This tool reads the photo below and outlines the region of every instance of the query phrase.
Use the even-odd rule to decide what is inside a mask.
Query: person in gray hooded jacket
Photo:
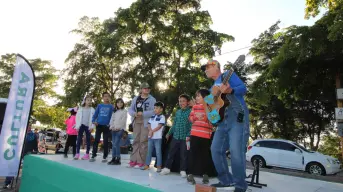
[[[131,105],[128,111],[130,115],[133,119],[133,133],[134,137],[133,145],[133,149],[128,167],[130,168],[134,167],[136,168],[140,168],[144,166],[145,161],[147,153],[148,145],[148,132],[149,134],[148,125],[148,121],[150,117],[154,115],[154,104],[156,103],[156,99],[150,95],[150,87],[148,83],[142,83],[140,87],[141,91],[140,90],[140,95],[133,98]]]

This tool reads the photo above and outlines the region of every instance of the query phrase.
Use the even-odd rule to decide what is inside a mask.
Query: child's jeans
[[[150,165],[153,152],[154,147],[156,151],[156,156],[157,162],[156,166],[161,167],[162,165],[162,153],[161,151],[162,139],[150,139],[149,137],[148,144],[148,151],[146,159],[146,163],[145,164],[149,166]]]
[[[80,127],[79,132],[78,130],[77,143],[77,149],[76,153],[79,154],[80,152],[80,148],[82,140],[83,134],[85,131],[86,138],[86,142],[87,146],[86,150],[86,154],[89,154],[90,148],[90,136],[91,134],[89,130],[89,127],[82,124]]]
[[[120,141],[122,137],[124,130],[119,130],[121,131],[112,131],[112,158],[119,157],[120,159]]]

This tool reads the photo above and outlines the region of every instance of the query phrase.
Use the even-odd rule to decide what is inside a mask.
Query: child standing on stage
[[[101,134],[103,134],[103,145],[104,147],[103,158],[102,162],[107,162],[108,150],[108,140],[110,131],[109,129],[109,125],[113,111],[114,111],[114,107],[110,102],[110,94],[106,92],[102,93],[102,98],[104,103],[98,105],[92,119],[93,124],[96,126],[95,140],[93,146],[92,156],[90,160],[90,162],[94,162],[97,155],[98,145],[99,142],[101,137]]]
[[[140,169],[145,170],[149,169],[149,168],[151,161],[153,150],[154,149],[156,150],[157,168],[157,172],[161,172],[162,160],[162,153],[161,149],[162,143],[162,134],[163,128],[165,124],[165,118],[163,114],[162,113],[164,108],[164,104],[161,102],[156,102],[154,105],[154,111],[155,115],[154,115],[149,119],[148,124],[149,133],[148,136],[148,151],[146,159],[145,166]]]
[[[173,125],[167,134],[167,139],[169,139],[170,135],[173,135],[173,139],[172,139],[167,161],[166,162],[166,167],[162,170],[161,175],[165,175],[170,173],[170,169],[171,169],[175,154],[180,152],[180,157],[181,161],[180,166],[180,171],[181,177],[186,177],[187,161],[187,153],[186,138],[189,137],[191,128],[191,123],[188,118],[191,111],[191,109],[189,105],[190,103],[190,98],[187,94],[183,94],[179,96],[179,104],[181,109],[179,109],[176,113],[174,120]]]
[[[73,156],[77,155],[76,154],[76,141],[78,132],[75,128],[76,120],[77,107],[70,109],[70,113],[71,115],[69,117],[65,122],[65,123],[67,126],[67,131],[66,129],[67,134],[67,138],[66,145],[64,151],[64,157],[67,158],[68,156],[67,154],[69,150],[69,146],[72,146],[73,148]]]
[[[91,107],[92,102],[92,98],[88,96],[86,96],[79,109],[76,116],[76,124],[75,128],[76,128],[78,132],[77,143],[76,154],[74,157],[75,160],[78,160],[80,156],[80,146],[82,141],[83,135],[84,132],[86,136],[86,145],[87,143],[86,154],[80,159],[85,160],[89,160],[90,142],[91,131],[94,129],[94,125],[92,122],[92,116],[93,116],[95,112],[94,108]]]
[[[194,179],[193,175],[200,175],[204,177],[202,181],[204,185],[209,183],[209,175],[214,177],[215,172],[215,168],[212,160],[211,155],[210,149],[211,145],[212,126],[207,118],[205,109],[203,105],[204,98],[211,93],[205,89],[201,89],[196,92],[196,105],[194,105],[190,114],[189,119],[192,123],[191,136],[186,140],[190,140],[190,159],[188,168],[188,172],[187,181],[193,185],[196,183]]]
[[[121,164],[120,159],[120,142],[126,126],[127,120],[127,110],[125,109],[125,105],[123,99],[119,98],[120,99],[117,99],[115,103],[115,107],[116,111],[112,115],[112,117],[110,123],[110,129],[112,132],[112,160],[107,164],[112,165],[119,165]]]

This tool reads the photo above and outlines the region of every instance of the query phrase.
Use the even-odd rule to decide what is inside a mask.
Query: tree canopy
[[[253,127],[252,136],[255,138],[264,135],[261,133],[274,137],[298,141],[303,141],[306,146],[305,138],[310,138],[309,145],[311,149],[317,149],[323,133],[327,133],[333,130],[334,114],[334,109],[336,105],[335,88],[335,76],[338,71],[342,71],[343,66],[343,62],[341,53],[343,49],[342,42],[341,33],[337,33],[338,26],[337,21],[341,16],[342,12],[335,9],[329,11],[312,26],[291,26],[281,31],[278,26],[279,22],[275,24],[257,38],[252,41],[253,46],[249,53],[255,58],[250,70],[259,72],[260,76],[251,84],[248,100],[251,108],[252,122]]]
[[[152,88],[152,95],[166,104],[167,117],[171,114],[177,103],[177,97],[182,93],[193,94],[202,86],[208,87],[210,82],[204,78],[204,74],[199,69],[201,59],[211,59],[224,43],[235,40],[232,36],[214,31],[210,29],[211,17],[207,11],[200,11],[200,1],[196,0],[186,1],[171,0],[167,1],[152,0],[150,1],[136,1],[129,8],[116,10],[115,17],[108,19],[101,23],[99,19],[85,17],[81,19],[79,28],[73,31],[82,35],[83,41],[77,44],[67,59],[68,66],[66,71],[66,101],[77,103],[80,96],[90,91],[94,97],[100,99],[99,94],[104,91],[110,92],[112,96],[122,96],[131,97],[137,94],[137,90],[141,82],[148,82]],[[195,86],[188,86],[189,82],[193,82]]]

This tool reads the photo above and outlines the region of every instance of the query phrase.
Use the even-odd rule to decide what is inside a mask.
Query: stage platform
[[[153,192],[157,191],[172,192],[191,192],[195,191],[195,187],[187,183],[186,179],[179,176],[179,174],[174,173],[164,176],[159,175],[153,167],[148,171],[143,171],[138,169],[126,168],[129,156],[127,155],[122,155],[122,166],[110,166],[102,162],[99,155],[96,162],[92,162],[80,160],[73,160],[70,156],[67,160],[61,155],[33,155],[25,157],[22,179],[20,188],[20,192],[57,192],[61,191],[66,192],[73,192],[77,191],[84,192],[100,192],[104,191],[133,192]],[[250,187],[248,191],[255,192],[343,192],[343,184],[333,183],[321,181],[281,175],[265,172],[260,172],[260,183],[269,184],[261,189]],[[201,178],[196,178],[197,183],[201,183]],[[219,182],[214,178],[211,183]],[[253,171],[247,170],[248,175]],[[216,190],[220,192],[225,190]]]

